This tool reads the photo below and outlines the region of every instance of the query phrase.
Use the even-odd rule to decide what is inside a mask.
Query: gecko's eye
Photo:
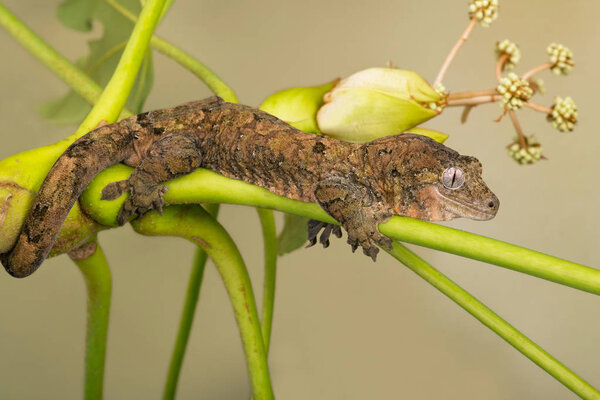
[[[464,183],[465,179],[463,171],[457,167],[448,167],[442,174],[441,180],[443,185],[448,189],[457,189],[461,187]]]

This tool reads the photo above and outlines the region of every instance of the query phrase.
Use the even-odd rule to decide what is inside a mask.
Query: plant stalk
[[[208,256],[206,252],[199,247],[196,248],[185,299],[175,344],[172,354],[162,399],[167,400],[175,399],[178,382],[193,323],[198,301],[206,263]],[[204,207],[212,217],[216,218],[219,208],[219,204],[209,204]]]
[[[110,268],[96,237],[93,237],[85,246],[95,246],[95,251],[87,257],[79,259],[71,257],[82,273],[87,288],[87,315],[84,398],[88,400],[101,400],[103,395],[103,383],[108,331],[112,285]]]
[[[161,217],[157,212],[152,211],[130,223],[139,234],[155,236],[176,236],[185,238],[203,249],[215,263],[224,283],[232,303],[235,316],[241,335],[250,377],[254,398],[258,400],[269,400],[273,397],[266,354],[255,300],[249,276],[241,255],[235,244],[225,229],[200,206],[195,205],[166,207]]]
[[[600,394],[597,390],[536,344],[466,291],[400,243],[394,243],[394,249],[387,252],[401,262],[460,306],[540,367],[580,397],[584,399],[600,399]]]

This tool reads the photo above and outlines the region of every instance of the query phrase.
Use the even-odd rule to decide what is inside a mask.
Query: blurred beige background
[[[385,254],[375,265],[362,255],[352,253],[341,239],[328,250],[316,248],[299,251],[280,260],[270,363],[275,391],[279,399],[573,399],[574,395],[444,296]],[[514,133],[509,121],[492,122],[501,113],[497,104],[477,108],[466,125],[459,125],[460,110],[453,109],[426,125],[452,134],[447,145],[483,161],[485,179],[501,200],[499,215],[492,222],[454,221],[448,225],[480,233],[596,267],[600,266],[599,221],[600,136],[597,131],[600,2],[592,1],[501,1],[500,18],[488,30],[478,26],[445,77],[446,88],[456,91],[494,87],[493,43],[506,37],[518,43],[524,53],[519,73],[546,60],[545,48],[552,40],[564,43],[575,52],[576,70],[567,78],[541,74],[549,93],[536,101],[550,106],[554,95],[572,95],[580,108],[581,123],[572,134],[559,134],[539,114],[526,110],[519,113],[525,131],[537,134],[550,160],[521,168],[504,152]],[[271,92],[287,87],[317,84],[389,61],[402,68],[416,70],[430,81],[467,23],[466,1],[258,1],[178,0],[157,32],[206,62],[236,90],[242,102],[256,106]],[[189,243],[174,238],[141,238],[126,227],[102,233],[100,239],[113,268],[114,290],[105,386],[106,399],[160,398],[186,286],[193,249]],[[33,277],[21,281],[0,273],[0,399],[76,399],[81,397],[85,311],[84,286],[79,272],[65,255],[48,261]],[[600,298],[509,270],[417,247],[416,251],[596,387],[600,387]],[[230,304],[214,267],[208,266],[199,307],[179,387],[179,399],[248,399],[248,382],[243,355]],[[1,30],[0,115],[2,134],[0,158],[61,139],[73,129],[46,124],[35,110],[37,105],[65,92],[65,86]],[[8,0],[3,3],[71,60],[86,52],[85,36],[63,28],[54,17],[58,1]],[[204,85],[167,58],[157,54],[155,87],[147,102],[147,109],[166,107],[210,95]],[[262,280],[262,245],[256,212],[250,208],[224,206],[220,219],[233,235],[244,256],[260,299]]]

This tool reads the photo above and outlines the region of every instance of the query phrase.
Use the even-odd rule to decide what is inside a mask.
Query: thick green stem
[[[498,335],[572,391],[584,399],[600,399],[600,393],[593,387],[524,335],[470,294],[400,243],[394,243],[394,249],[389,253],[472,315]]]
[[[89,400],[97,400],[102,399],[104,370],[106,354],[106,346],[109,318],[112,286],[110,269],[103,252],[95,237],[85,246],[95,246],[95,251],[91,254],[84,258],[71,257],[79,268],[85,281],[87,292],[87,323],[86,346],[84,399]]]
[[[241,255],[235,244],[225,229],[200,206],[175,206],[166,208],[162,216],[155,212],[150,212],[130,223],[139,234],[158,236],[179,236],[191,241],[204,250],[215,263],[224,283],[230,298],[241,335],[250,376],[251,385],[255,399],[272,399],[273,395],[270,381],[268,365],[255,301],[249,276]]]
[[[217,95],[229,102],[237,102],[238,100],[233,90],[224,82],[213,71],[184,51],[155,35],[151,39],[151,46],[160,52],[171,58],[194,74],[200,79]],[[133,22],[137,22],[137,17],[131,12],[114,0],[104,0],[117,11]]]
[[[405,217],[395,217],[379,226],[380,231],[391,238],[479,260],[545,279],[592,293],[600,295],[600,271],[595,269],[498,240],[432,223]],[[265,189],[244,182],[231,179],[207,170],[199,170],[166,183],[170,191],[164,196],[167,204],[212,203],[223,203],[240,204],[277,210],[331,223],[337,223],[316,204],[292,200],[272,193]],[[115,216],[125,200],[121,198],[111,202],[101,201],[100,196],[102,188],[111,182],[128,178],[132,168],[121,166],[114,166],[100,173],[88,187],[82,196],[84,209],[97,221],[105,225],[116,225]]]
[[[258,213],[262,228],[264,245],[264,272],[263,295],[261,320],[262,334],[264,341],[266,354],[269,352],[272,323],[273,317],[276,281],[277,255],[277,236],[274,216],[272,210],[257,208]]]
[[[137,77],[139,69],[145,56],[150,39],[164,9],[165,0],[149,0],[142,10],[139,19],[135,25],[117,66],[110,80],[95,105],[74,135],[70,136],[67,140],[75,140],[96,127],[101,121],[114,122],[118,117],[125,104]]]
[[[172,354],[163,395],[164,400],[175,399],[178,381],[189,339],[199,296],[208,254],[198,246],[196,250],[188,284],[185,300],[175,344]],[[219,208],[219,204],[209,204],[204,207],[212,217],[216,218]]]
[[[102,90],[100,86],[90,78],[86,74],[55,50],[12,14],[5,6],[0,3],[0,25],[2,26],[35,57],[65,82],[78,94],[84,99],[91,104],[97,102],[100,97]]]
[[[395,217],[392,221],[380,225],[380,231],[391,238],[482,261],[500,266],[565,285],[595,294],[600,294],[600,271],[546,254],[501,241],[468,232],[405,217]]]

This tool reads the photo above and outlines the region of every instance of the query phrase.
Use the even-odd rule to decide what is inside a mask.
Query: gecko
[[[94,129],[71,144],[51,168],[35,198],[16,243],[10,252],[0,255],[0,260],[11,276],[24,277],[34,272],[47,256],[68,213],[89,182],[103,169],[121,162],[135,168],[128,179],[108,184],[102,191],[102,200],[114,200],[128,191],[130,195],[118,213],[117,220],[121,226],[136,215],[142,215],[151,210],[162,211],[166,187],[162,183],[200,168],[209,169],[227,177],[258,185],[278,195],[305,202],[317,202],[325,212],[335,219],[347,233],[347,240],[354,252],[360,245],[365,254],[375,260],[380,246],[392,250],[392,240],[378,232],[378,224],[398,215],[433,221],[444,221],[459,217],[488,221],[496,215],[500,203],[482,178],[482,165],[475,157],[463,155],[425,136],[402,133],[359,144],[301,131],[274,116],[249,106],[225,102],[218,96],[169,108],[146,112]],[[312,220],[308,224],[309,246],[319,242],[327,248],[331,234],[342,237],[340,226]]]

